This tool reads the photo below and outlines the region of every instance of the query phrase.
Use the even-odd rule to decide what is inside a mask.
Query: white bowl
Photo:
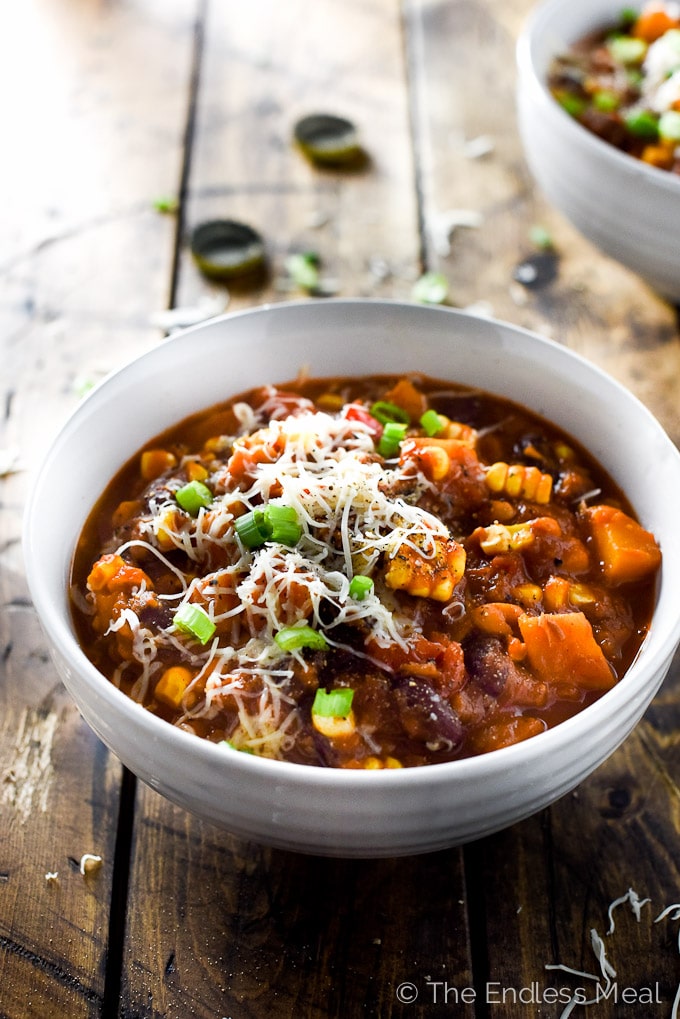
[[[60,674],[89,725],[131,771],[175,803],[239,835],[289,849],[343,856],[390,856],[435,850],[477,838],[528,816],[574,788],[618,746],[636,724],[663,679],[680,636],[676,599],[680,572],[680,532],[676,521],[680,496],[680,455],[649,412],[615,381],[562,346],[508,325],[451,310],[388,302],[338,301],[282,304],[227,316],[178,334],[109,377],[85,398],[57,437],[34,484],[25,520],[25,557],[30,590]],[[663,562],[653,626],[635,663],[620,683],[576,717],[528,741],[475,758],[440,765],[389,771],[348,771],[317,768],[232,754],[169,725],[122,694],[95,669],[78,646],[69,610],[67,583],[72,553],[86,515],[113,474],[148,439],[190,413],[252,386],[294,378],[303,364],[315,375],[418,371],[504,394],[556,422],[588,447],[626,491],[642,520],[661,540]]]
[[[570,220],[579,231],[604,252],[637,273],[662,295],[680,302],[680,176],[649,166],[598,138],[568,115],[552,97],[545,83],[551,60],[593,30],[614,24],[622,8],[621,0],[546,0],[535,8],[520,36],[517,48],[518,82],[517,88],[518,122],[528,166],[547,199]]]

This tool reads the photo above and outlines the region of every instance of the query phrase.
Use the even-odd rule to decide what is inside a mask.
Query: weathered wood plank
[[[440,2],[425,0],[407,4],[416,107],[416,139],[420,153],[428,266],[448,275],[455,303],[487,302],[492,313],[553,337],[598,363],[628,385],[656,414],[675,439],[680,437],[676,381],[680,364],[680,345],[675,311],[632,274],[595,251],[535,190],[524,165],[514,114],[514,43],[530,3]],[[479,899],[469,901],[478,1002],[483,1016],[503,1009],[519,1019],[550,1007],[557,1016],[566,1003],[541,997],[552,986],[564,995],[580,981],[543,969],[546,963],[560,963],[597,974],[601,972],[590,943],[591,927],[604,936],[608,928],[607,905],[630,888],[652,899],[637,924],[627,903],[616,914],[617,928],[607,943],[609,955],[619,971],[619,988],[629,987],[646,1015],[669,1014],[680,972],[673,934],[652,922],[679,884],[675,849],[678,837],[677,744],[678,664],[638,731],[588,782],[540,816],[465,849],[468,887]],[[515,266],[532,253],[529,235],[533,223],[548,228],[558,253],[556,280],[539,289],[526,289],[512,279]],[[449,209],[471,210],[480,216],[479,227],[458,229],[452,237],[450,254],[444,254],[435,227]],[[470,160],[465,142],[486,134],[494,144],[487,156]],[[598,1005],[598,1016],[625,1015],[627,1003],[609,998]],[[662,1003],[644,1008],[645,988],[659,980]]]
[[[680,977],[680,960],[677,953],[677,924],[670,919],[654,924],[662,909],[676,901],[679,878],[677,858],[679,795],[665,763],[649,747],[649,726],[645,721],[612,758],[575,791],[540,816],[467,848],[466,861],[474,860],[474,883],[482,892],[478,936],[490,1007],[505,1001],[518,1019],[537,1015],[537,1006],[552,1005],[557,1016],[577,987],[596,993],[596,982],[576,978],[564,972],[545,970],[547,964],[560,964],[601,977],[601,968],[590,940],[594,928],[605,943],[608,959],[617,971],[618,989],[598,1003],[597,1015],[607,1019],[632,1012],[636,1002],[641,1014],[657,1016],[669,1015]],[[632,889],[644,901],[638,923],[629,902],[623,902],[613,914],[615,929],[610,933],[609,905]],[[677,695],[678,672],[672,684]]]
[[[122,1003],[123,1016],[216,1016],[302,1016],[317,1019],[330,1014],[378,1016],[418,1015],[418,1006],[403,1006],[395,995],[398,984],[409,979],[422,988],[432,974],[466,981],[469,964],[459,852],[412,860],[368,862],[322,860],[278,852],[234,840],[176,810],[148,790],[140,788],[131,876],[129,925]],[[316,249],[342,295],[406,296],[420,268],[417,206],[409,134],[409,116],[398,10],[383,0],[368,4],[261,4],[211,3],[207,19],[186,216],[187,227],[214,215],[245,220],[264,233],[271,267],[269,282],[253,293],[232,293],[232,308],[290,296],[277,288],[288,251]],[[351,116],[358,123],[371,158],[367,168],[351,174],[314,169],[291,144],[290,133],[296,115],[320,109]],[[183,305],[220,289],[201,280],[184,251],[176,301]],[[374,255],[385,260],[392,272],[384,279],[370,268]]]
[[[316,251],[321,257],[323,275],[336,280],[338,296],[406,296],[419,269],[419,244],[414,175],[398,10],[386,2],[304,5],[298,0],[282,8],[259,0],[244,10],[230,2],[210,4],[206,28],[186,215],[187,230],[210,217],[243,220],[263,233],[271,269],[268,284],[254,292],[232,294],[232,308],[303,294],[281,290],[285,256],[291,251]],[[311,166],[292,142],[292,129],[299,116],[318,111],[344,115],[355,121],[368,157],[367,166],[351,173]],[[178,304],[189,303],[212,289],[200,278],[187,257],[181,264]]]
[[[153,211],[153,198],[177,189],[191,56],[193,4],[161,1],[108,6],[77,0],[28,0],[6,12],[0,40],[0,134],[3,140],[0,181],[3,198],[3,226],[0,247],[0,449],[16,448],[22,472],[0,479],[0,1012],[10,1017],[99,1016],[104,1005],[111,896],[119,801],[120,768],[85,726],[57,678],[27,594],[20,552],[21,518],[31,476],[57,427],[77,402],[77,379],[94,379],[127,356],[158,341],[160,333],[149,325],[149,314],[166,306],[174,240],[174,222]],[[102,868],[85,879],[78,870],[85,852],[102,855]]]
[[[532,5],[526,0],[500,4],[494,0],[410,0],[406,5],[408,42],[414,87],[416,148],[419,153],[428,268],[441,270],[451,282],[451,300],[462,307],[481,302],[491,314],[547,335],[597,362],[635,392],[654,412],[675,440],[680,439],[680,420],[675,385],[680,369],[680,341],[675,310],[629,271],[602,255],[545,202],[528,174],[518,135],[514,103],[516,38]],[[555,280],[537,289],[526,288],[512,278],[517,265],[534,253],[529,235],[534,225],[544,226],[552,237],[558,258]],[[452,234],[449,255],[442,252],[441,224],[448,211],[460,209],[480,215],[479,227],[460,227]],[[489,138],[493,150],[478,158],[470,158],[469,143],[483,136]]]
[[[442,853],[420,858],[372,861],[348,861],[299,856],[236,840],[163,801],[159,796],[141,789],[133,861],[127,961],[121,1007],[121,1016],[166,1017],[231,1015],[244,1019],[265,1015],[318,1019],[330,1015],[398,1016],[405,1014],[396,992],[401,982],[411,981],[423,996],[432,993],[426,982],[447,979],[461,987],[468,983],[466,919],[456,853]],[[461,1006],[460,1016],[474,1014]]]

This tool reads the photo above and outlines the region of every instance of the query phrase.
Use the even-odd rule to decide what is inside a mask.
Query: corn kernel
[[[507,465],[503,462],[498,462],[487,468],[486,475],[486,482],[487,486],[492,492],[499,493],[503,491],[507,473]]]
[[[542,474],[541,479],[537,487],[535,497],[535,501],[541,504],[546,504],[550,502],[552,491],[552,477],[547,474]]]
[[[140,504],[139,500],[123,500],[116,508],[112,515],[112,525],[116,528],[129,521],[140,510]]]
[[[595,593],[586,585],[578,583],[572,583],[569,589],[569,602],[576,607],[580,607],[584,605],[592,605],[596,600]]]
[[[526,607],[530,607],[537,604],[541,600],[543,593],[541,587],[535,584],[526,583],[516,586],[513,590],[513,596],[519,603]]]
[[[391,756],[382,759],[376,756],[370,756],[363,761],[363,768],[366,770],[373,770],[396,769],[404,767],[399,760]]]
[[[175,547],[175,543],[172,537],[172,533],[175,527],[176,521],[176,514],[174,510],[170,509],[165,509],[154,521],[154,531],[160,550],[167,551]]]
[[[518,497],[522,491],[525,468],[521,465],[510,465],[508,468],[505,483],[505,491],[511,497]]]
[[[320,395],[316,401],[317,406],[323,410],[331,412],[336,412],[341,410],[345,402],[344,398],[339,394],[332,393],[328,392]]]
[[[421,448],[419,452],[422,459],[427,469],[427,473],[432,481],[439,481],[446,477],[450,468],[450,459],[446,451],[439,446],[432,445]]]
[[[354,714],[351,710],[347,717],[322,716],[315,714],[312,715],[313,726],[323,735],[330,739],[345,738],[354,734],[356,727]]]
[[[190,461],[187,465],[186,470],[188,481],[204,481],[209,475],[208,470],[200,463],[196,461]]]
[[[140,472],[143,479],[149,481],[153,480],[177,466],[177,458],[170,451],[159,449],[153,449],[142,452],[140,460]]]

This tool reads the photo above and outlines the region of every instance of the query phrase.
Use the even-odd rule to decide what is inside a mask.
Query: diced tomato
[[[376,441],[381,437],[383,431],[383,427],[377,419],[373,417],[367,409],[361,405],[353,403],[348,405],[344,410],[343,415],[347,420],[360,422],[365,425]]]

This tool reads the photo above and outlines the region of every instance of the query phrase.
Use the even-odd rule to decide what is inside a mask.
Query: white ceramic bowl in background
[[[526,817],[571,790],[612,753],[636,724],[664,677],[680,637],[677,594],[680,571],[680,531],[676,524],[680,495],[680,455],[650,413],[615,381],[560,345],[508,325],[450,310],[387,302],[339,301],[281,304],[221,318],[174,336],[107,379],[87,396],[58,435],[34,484],[25,520],[25,555],[29,587],[59,672],[89,725],[130,770],[172,801],[237,834],[285,848],[323,854],[354,856],[390,856],[438,849],[478,838]],[[637,659],[623,680],[594,705],[553,729],[523,743],[476,758],[411,770],[343,771],[264,760],[245,754],[226,754],[218,747],[177,729],[133,703],[97,671],[78,646],[70,615],[67,588],[71,556],[86,515],[116,470],[149,439],[184,416],[255,385],[292,379],[304,365],[313,375],[417,371],[487,389],[518,401],[551,419],[592,450],[627,493],[645,525],[655,531],[664,553],[654,624]]]
[[[661,294],[674,301],[680,301],[680,176],[642,163],[592,134],[566,113],[552,97],[545,83],[551,60],[593,30],[614,24],[623,6],[620,0],[545,0],[533,10],[518,40],[517,53],[518,74],[517,95],[519,128],[529,168],[545,196],[582,234],[606,253],[640,275]]]

